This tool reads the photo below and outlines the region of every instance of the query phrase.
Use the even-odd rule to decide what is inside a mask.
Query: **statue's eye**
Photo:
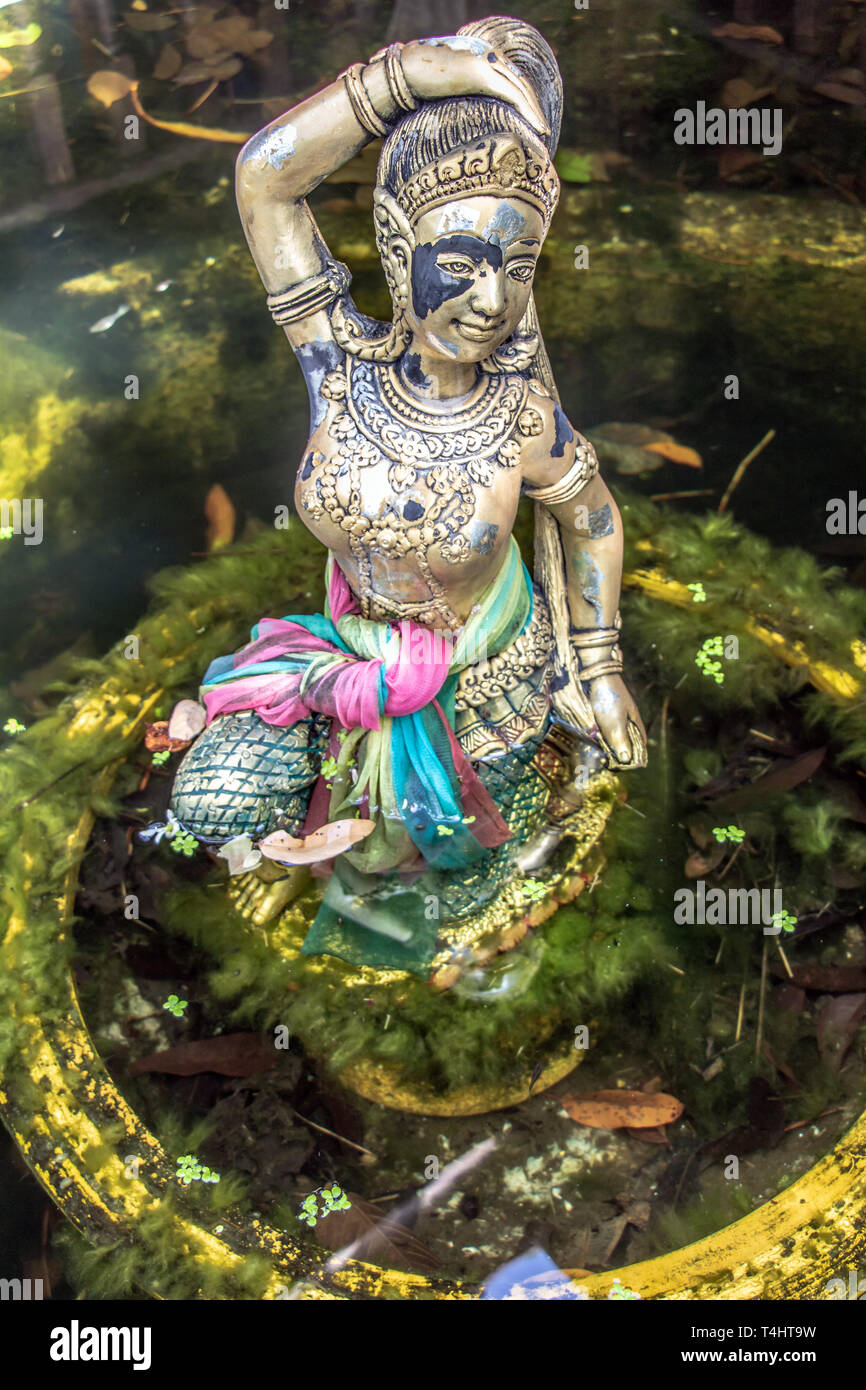
[[[535,269],[536,264],[534,260],[530,259],[524,260],[515,260],[510,263],[507,269],[509,277],[521,283],[527,283],[532,279]]]
[[[474,273],[475,267],[472,261],[465,257],[443,254],[437,258],[437,266],[448,274],[461,278],[471,277]]]

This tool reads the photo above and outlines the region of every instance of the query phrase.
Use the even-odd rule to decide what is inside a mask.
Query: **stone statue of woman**
[[[536,321],[532,289],[536,265],[560,192],[553,162],[561,117],[562,85],[553,53],[538,32],[522,21],[493,17],[464,26],[458,34],[390,46],[275,120],[250,140],[238,159],[237,196],[244,229],[276,322],[283,327],[307,381],[311,430],[294,489],[298,516],[328,550],[325,613],[260,621],[242,651],[212,663],[202,687],[209,723],[179,767],[172,808],[184,827],[207,845],[269,842],[272,856],[298,863],[290,848],[316,831],[331,877],[302,950],[424,975],[515,919],[528,871],[555,887],[557,858],[575,825],[588,776],[645,763],[645,738],[639,712],[622,678],[618,610],[623,544],[620,518],[591,448],[561,410]],[[374,204],[375,235],[394,307],[389,326],[364,318],[351,300],[349,270],[328,254],[305,197],[371,140],[382,137]],[[528,575],[512,533],[521,493],[536,501],[535,577]]]

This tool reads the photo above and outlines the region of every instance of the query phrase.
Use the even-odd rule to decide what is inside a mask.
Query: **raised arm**
[[[361,150],[373,137],[385,135],[393,120],[422,101],[469,93],[493,96],[510,102],[536,130],[546,131],[545,121],[532,90],[505,58],[476,38],[450,36],[390,46],[365,66],[358,64],[325,88],[264,127],[242,149],[237,162],[236,195],[245,234],[266,291],[278,295],[321,275],[332,261],[305,199],[312,190]],[[293,346],[331,337],[328,314],[323,309],[284,325]]]

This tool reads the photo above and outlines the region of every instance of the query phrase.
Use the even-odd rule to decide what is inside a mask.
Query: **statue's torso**
[[[433,627],[458,627],[466,618],[479,594],[498,572],[512,530],[520,495],[522,446],[543,428],[542,416],[533,405],[533,388],[521,376],[483,376],[471,394],[444,410],[410,396],[393,366],[348,359],[346,367],[327,374],[321,389],[329,407],[325,418],[312,434],[297,480],[296,499],[299,515],[315,536],[332,551],[359,599],[363,615],[382,620],[409,617]]]

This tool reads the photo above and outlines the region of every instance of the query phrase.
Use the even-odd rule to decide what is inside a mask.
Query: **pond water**
[[[277,0],[169,7],[163,0],[14,0],[0,9],[0,500],[38,500],[41,534],[0,539],[0,721],[30,725],[57,703],[47,685],[134,632],[148,601],[148,580],[168,566],[195,566],[217,544],[257,541],[291,499],[307,433],[307,394],[289,346],[269,317],[234,204],[235,133],[249,133],[388,41],[449,32],[488,10],[470,0]],[[564,77],[565,113],[559,160],[563,193],[538,270],[536,297],[543,334],[566,413],[594,442],[619,500],[656,499],[668,518],[715,512],[742,459],[761,446],[736,486],[726,510],[757,535],[843,568],[852,589],[866,587],[864,453],[866,352],[866,7],[759,0],[611,0],[603,5],[527,0],[508,9],[539,27],[554,48]],[[772,1109],[786,1079],[765,1053],[727,1079],[719,1104],[691,1097],[689,1142],[751,1127],[743,1178],[735,1193],[714,1168],[699,1187],[685,1181],[688,1146],[660,1159],[622,1132],[581,1128],[541,1095],[507,1111],[502,1152],[478,1181],[457,1189],[422,1238],[447,1275],[479,1280],[534,1243],[562,1267],[602,1271],[673,1248],[730,1222],[803,1173],[863,1108],[863,1028],[840,1070],[800,1027],[808,1105],[794,1088]],[[209,1160],[251,1173],[254,1209],[354,1178],[360,1201],[388,1203],[422,1181],[426,1157],[455,1158],[502,1126],[503,1118],[413,1119],[408,1151],[401,1117],[364,1100],[352,1111],[294,1056],[294,1071],[247,1093],[221,1078],[128,1081],[129,1058],[171,1045],[158,1004],[167,990],[139,940],[141,973],[124,986],[116,953],[105,962],[98,865],[81,916],[82,1000],[123,1084],[152,1122],[172,1108],[187,1122],[214,1111],[229,1130],[243,1109],[259,1148],[216,1144]],[[656,1030],[647,1051],[641,1014],[603,1019],[605,1043],[557,1093],[670,1085],[670,1047],[707,1048],[686,1063],[709,1086],[714,1062],[763,1008],[762,954],[731,948],[737,965],[719,982],[705,1030],[693,1028],[694,991],[672,989],[668,1021],[655,993],[641,997]],[[673,788],[661,784],[673,663],[642,678],[657,771],[631,776],[629,800],[650,823],[645,852],[675,865],[651,889],[661,903],[689,853],[706,852],[713,807],[689,842],[686,770],[704,787],[736,766],[751,722],[680,700]],[[309,202],[333,255],[351,266],[358,307],[384,320],[391,309],[372,234],[373,149],[315,190]],[[812,935],[810,962],[863,972],[866,954],[855,864],[863,864],[861,803],[835,846],[842,903],[832,931]],[[59,1298],[78,1287],[46,1251],[47,1199],[15,1170],[10,1146],[0,1178],[10,1260],[50,1269]],[[675,112],[700,106],[780,111],[778,153],[747,143],[677,143]],[[781,688],[741,763],[755,773],[803,756],[816,741]],[[342,1169],[346,1148],[317,1146],[310,1128],[285,1120],[287,1164],[264,1152],[266,1131],[288,1096],[299,1111],[381,1157],[379,1171]],[[849,798],[862,758],[840,770],[831,749],[826,767]],[[104,73],[139,81],[134,95],[111,100]],[[172,965],[206,986],[199,956],[181,952]],[[220,61],[204,67],[212,24],[224,24]],[[846,499],[846,525],[827,525],[834,498]],[[30,1218],[19,1224],[12,1193],[27,1192]],[[108,995],[126,989],[126,1017],[113,1016]],[[795,1040],[785,1021],[775,1023],[774,1048]],[[814,991],[798,1003],[810,1015],[827,995]]]

